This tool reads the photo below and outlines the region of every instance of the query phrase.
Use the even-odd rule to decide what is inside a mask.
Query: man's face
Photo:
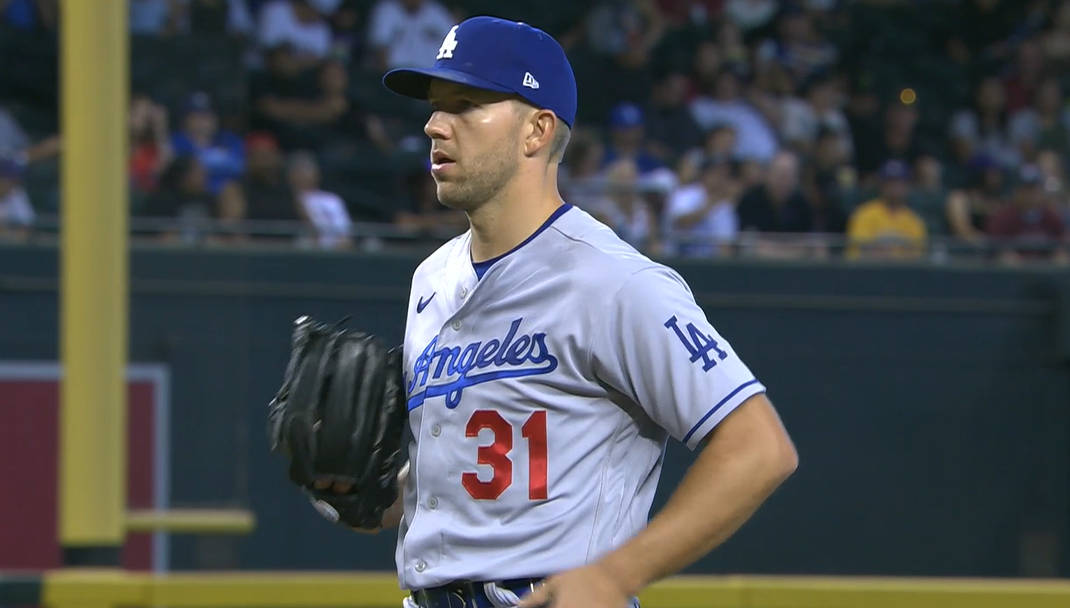
[[[217,128],[217,119],[215,113],[208,111],[195,111],[188,114],[185,120],[185,127],[187,132],[195,136],[211,137],[214,136]]]
[[[644,128],[641,124],[634,126],[624,126],[613,129],[612,134],[613,143],[616,148],[630,150],[637,148],[641,145],[644,135]]]
[[[496,194],[510,181],[517,171],[521,154],[521,127],[523,106],[506,94],[478,89],[440,80],[433,80],[429,92],[432,114],[424,129],[431,141],[431,173],[436,183],[439,201],[445,206],[468,211],[477,208]]]
[[[734,100],[739,97],[740,84],[738,78],[732,72],[724,71],[718,77],[716,83],[716,96],[719,100],[726,101]]]
[[[768,185],[775,197],[784,197],[791,193],[797,187],[798,173],[798,164],[795,158],[787,154],[778,154],[771,162],[768,171]]]
[[[1018,199],[1021,205],[1026,208],[1031,209],[1042,207],[1046,201],[1044,191],[1040,184],[1024,184],[1018,187]]]
[[[882,193],[887,202],[897,204],[905,202],[909,193],[909,183],[903,179],[887,179],[882,186]]]
[[[247,152],[247,168],[249,172],[261,175],[270,175],[275,173],[281,168],[281,156],[278,150],[273,146],[263,144],[250,147]]]

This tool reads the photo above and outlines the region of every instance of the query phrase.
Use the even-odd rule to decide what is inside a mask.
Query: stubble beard
[[[500,192],[517,172],[518,161],[509,146],[503,143],[480,158],[466,162],[468,173],[458,180],[437,181],[437,195],[441,204],[452,209],[471,211],[481,206]]]

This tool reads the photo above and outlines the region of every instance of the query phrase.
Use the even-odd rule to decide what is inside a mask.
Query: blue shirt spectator
[[[243,142],[237,135],[218,129],[218,117],[207,94],[199,92],[193,94],[185,104],[182,130],[172,135],[172,145],[175,156],[191,155],[196,157],[207,173],[209,190],[213,194],[217,194],[227,182],[239,178],[244,171],[245,159]]]
[[[642,110],[636,104],[625,102],[614,107],[610,115],[610,144],[607,148],[603,161],[603,166],[609,166],[623,159],[633,161],[640,175],[650,172],[663,166],[662,162],[646,150],[645,133],[645,124]]]

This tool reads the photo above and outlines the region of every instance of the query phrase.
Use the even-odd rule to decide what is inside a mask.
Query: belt
[[[436,587],[416,590],[411,593],[413,599],[420,608],[498,608],[501,603],[495,603],[488,597],[484,588],[484,583],[480,581],[459,581]],[[507,589],[521,597],[531,592],[542,579],[538,578],[525,578],[500,581],[495,583],[500,589]]]

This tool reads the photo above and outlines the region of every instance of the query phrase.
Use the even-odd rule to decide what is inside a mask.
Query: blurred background
[[[123,563],[140,569],[393,569],[394,533],[353,536],[322,520],[287,483],[282,460],[268,454],[264,414],[284,370],[291,322],[298,314],[351,319],[351,324],[400,342],[411,273],[423,256],[467,227],[465,217],[438,205],[428,169],[427,105],[386,92],[379,79],[390,66],[430,65],[447,30],[464,17],[486,13],[532,23],[558,37],[570,56],[579,85],[579,116],[559,177],[565,199],[599,217],[637,248],[681,271],[714,324],[741,351],[769,389],[800,449],[801,469],[739,534],[688,572],[1070,577],[1070,183],[1070,0],[539,0],[129,0],[128,199],[95,202],[129,208],[129,505],[243,509],[255,514],[255,529],[246,533],[130,534]],[[60,118],[60,13],[56,0],[0,0],[0,350],[0,552],[0,568],[49,568],[63,561],[55,535],[56,412],[59,352],[59,248],[64,200],[59,174],[66,144]],[[683,474],[690,455],[672,445],[656,507]]]

